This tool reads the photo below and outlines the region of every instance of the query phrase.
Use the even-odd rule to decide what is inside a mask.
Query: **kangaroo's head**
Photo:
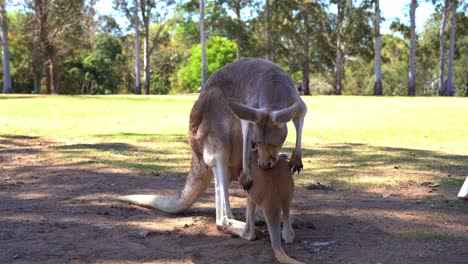
[[[253,123],[253,130],[251,133],[251,139],[258,151],[258,167],[265,169],[273,168],[276,164],[278,157],[278,155],[287,136],[287,128],[286,123],[292,119],[298,107],[298,102],[287,108],[273,111],[265,108],[259,109],[254,108],[238,103],[229,100],[229,107],[238,118]]]

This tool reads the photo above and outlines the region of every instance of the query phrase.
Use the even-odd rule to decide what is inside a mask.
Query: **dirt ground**
[[[175,216],[114,201],[112,197],[119,194],[146,193],[174,193],[184,184],[184,178],[167,175],[136,175],[130,171],[100,166],[68,164],[64,161],[57,160],[48,152],[38,151],[58,146],[62,143],[27,137],[3,137],[0,151],[0,263],[245,263],[275,263],[267,234],[252,242],[232,237],[217,230],[215,225],[214,190],[212,185],[205,195],[186,214]],[[345,189],[329,190],[321,186],[314,185],[297,187],[293,203],[296,239],[293,244],[285,246],[285,250],[291,257],[306,263],[468,263],[468,224],[467,203],[454,199],[458,187],[446,187],[433,190],[425,185],[408,182],[393,190]],[[236,218],[243,220],[245,194],[239,189],[237,184],[232,184],[231,201]],[[319,247],[313,242],[331,242],[328,246]],[[266,230],[266,225],[260,225],[261,229]]]

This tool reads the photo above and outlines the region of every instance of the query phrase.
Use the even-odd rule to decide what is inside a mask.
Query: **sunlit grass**
[[[395,187],[402,181],[435,181],[441,175],[451,174],[460,177],[468,173],[468,98],[352,97],[318,97],[303,97],[309,109],[303,133],[303,154],[304,170],[296,179],[297,184],[304,185],[317,181],[340,188],[349,187]],[[190,111],[197,95],[157,96],[2,96],[0,98],[0,135],[35,136],[63,142],[61,146],[47,150],[63,162],[128,169],[144,173],[185,175],[190,165],[191,152],[186,138]],[[284,152],[291,153],[295,137],[294,126],[289,125],[289,133]],[[461,180],[455,179],[454,185],[461,184]]]

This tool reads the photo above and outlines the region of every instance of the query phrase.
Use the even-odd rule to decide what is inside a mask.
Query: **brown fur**
[[[252,200],[255,204],[261,208],[267,208],[268,211],[277,211],[281,214],[282,209],[288,207],[291,203],[294,191],[294,183],[291,171],[289,169],[287,160],[283,158],[278,159],[277,165],[274,168],[265,170],[258,167],[256,163],[256,159],[258,156],[258,152],[251,152],[250,163],[253,183],[251,187],[248,191],[248,199]],[[241,175],[239,178],[239,183],[243,184],[246,180],[246,175]]]
[[[302,168],[300,140],[304,118],[306,111],[306,106],[297,93],[290,77],[277,65],[269,61],[258,58],[246,58],[225,66],[213,74],[205,84],[190,114],[188,139],[192,150],[192,165],[185,184],[181,192],[175,195],[164,196],[160,195],[130,195],[117,197],[119,200],[153,208],[170,213],[179,213],[185,211],[202,195],[214,177],[216,185],[216,224],[220,227],[235,223],[230,207],[228,194],[229,182],[244,169],[249,176],[250,171],[248,165],[251,140],[257,143],[260,155],[258,162],[265,168],[274,166],[276,162],[276,157],[283,144],[287,134],[286,122],[292,119],[296,128],[296,146],[290,161],[290,166],[297,171]],[[230,102],[235,102],[236,109],[260,109],[263,114],[258,123],[239,118],[240,111],[235,114]]]
[[[246,218],[251,218],[246,220],[247,224],[241,234],[239,230],[229,230],[233,233],[237,233],[241,236],[247,236],[247,239],[253,239],[252,233],[255,229],[250,229],[247,225],[255,223],[253,213],[256,205],[262,210],[269,229],[272,246],[275,256],[280,263],[298,264],[301,263],[287,256],[281,246],[281,237],[280,233],[281,217],[283,217],[283,237],[287,243],[291,243],[294,236],[289,219],[290,206],[294,191],[294,183],[291,170],[289,168],[287,160],[283,158],[279,158],[277,164],[274,168],[266,170],[260,168],[256,163],[258,153],[255,151],[251,153],[250,162],[253,183],[248,192],[248,198]],[[239,178],[239,182],[242,183],[247,181],[246,175],[242,174]],[[291,232],[287,234],[284,233]]]

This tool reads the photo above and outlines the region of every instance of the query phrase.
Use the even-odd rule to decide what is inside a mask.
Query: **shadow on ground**
[[[40,138],[0,136],[0,212],[0,258],[8,263],[265,263],[274,262],[267,235],[253,242],[231,238],[215,228],[214,190],[212,185],[207,192],[187,213],[175,216],[114,201],[113,197],[118,194],[137,193],[176,193],[184,182],[184,177],[174,177],[173,171],[183,176],[187,172],[190,153],[185,138],[175,135],[168,144],[166,136],[140,135],[126,135],[132,137],[120,142],[70,143],[50,142]],[[312,190],[299,186],[294,197],[296,242],[285,247],[289,255],[308,263],[461,263],[468,258],[468,221],[464,209],[449,207],[458,201],[447,201],[432,193],[422,196],[407,197],[399,193],[386,199],[365,188],[340,188],[326,191]],[[316,178],[319,173],[345,183],[352,177],[360,177],[362,171],[399,170],[407,168],[424,174],[435,172],[454,177],[468,170],[467,156],[447,155],[429,151],[375,147],[365,145],[343,144],[339,145],[323,145],[304,151],[304,159],[307,169],[302,177]],[[231,202],[236,218],[243,219],[245,194],[233,183]],[[314,254],[309,244],[318,241],[336,241],[336,245]],[[328,164],[328,171],[313,172]],[[159,174],[153,173],[154,168],[160,170]],[[142,231],[149,231],[145,239]],[[94,160],[92,164],[83,161]]]

